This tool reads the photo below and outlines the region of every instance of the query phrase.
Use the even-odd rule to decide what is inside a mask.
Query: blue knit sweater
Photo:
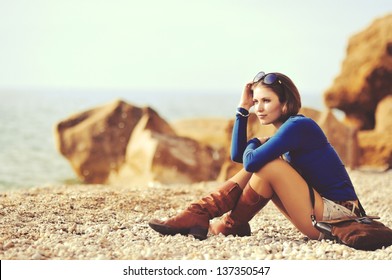
[[[236,162],[243,163],[244,168],[249,172],[256,172],[267,163],[283,155],[291,165],[305,180],[312,187],[322,196],[328,199],[336,201],[356,200],[357,198],[353,185],[343,163],[319,126],[313,120],[302,115],[293,116],[283,123],[282,125],[268,141],[262,145],[260,141],[256,138],[247,141],[247,119],[237,114],[233,130],[231,153],[232,160]]]

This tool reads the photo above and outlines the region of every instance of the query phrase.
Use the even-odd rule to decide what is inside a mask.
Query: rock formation
[[[143,109],[132,106],[122,101],[115,101],[115,102],[74,115],[59,123],[56,128],[55,135],[58,150],[69,160],[73,169],[82,181],[90,183],[100,183],[105,182],[112,170],[116,170],[124,163],[126,148],[131,134],[139,119],[142,117]]]
[[[385,132],[389,132],[390,137],[392,133],[392,95],[388,95],[388,96],[381,100],[378,105],[377,107],[375,117],[376,115],[376,122],[375,131],[378,132],[384,133]]]
[[[374,130],[366,131],[360,131],[358,134],[358,140],[360,149],[359,154],[359,166],[368,167],[384,170],[392,168],[392,94],[386,97],[378,104],[375,116],[376,116],[376,126]]]
[[[330,108],[336,108],[342,110],[346,115],[346,122],[356,127],[361,130],[366,129],[373,129],[375,126],[375,111],[379,102],[385,97],[392,94],[392,15],[388,15],[384,17],[376,20],[366,29],[350,38],[348,45],[346,57],[342,64],[341,73],[337,76],[332,85],[324,94],[326,105]]]
[[[145,114],[139,121],[133,132],[126,149],[125,162],[118,172],[113,172],[108,180],[108,183],[130,181],[134,183],[144,183],[153,181],[163,183],[191,183],[205,181],[215,180],[218,174],[222,160],[214,156],[214,149],[195,140],[185,137],[178,136],[174,133],[165,133],[165,131],[160,131],[159,127],[154,128],[150,123],[154,122],[154,118],[149,114]]]
[[[73,116],[57,124],[55,135],[58,149],[70,162],[75,172],[82,181],[88,183],[114,183],[118,182],[139,183],[145,183],[151,181],[157,181],[166,183],[181,182],[187,183],[208,180],[214,180],[218,174],[221,161],[214,156],[214,150],[210,147],[188,138],[178,136],[168,123],[164,120],[151,108],[141,108],[128,104],[122,100],[114,102]]]
[[[365,166],[380,169],[391,169],[392,155],[392,135],[391,124],[392,111],[391,107],[392,85],[392,14],[374,21],[369,27],[352,37],[349,41],[346,57],[342,65],[341,72],[332,85],[324,94],[325,102],[328,107],[340,109],[346,114],[345,122],[358,130],[358,143],[359,147],[358,160],[359,166]]]

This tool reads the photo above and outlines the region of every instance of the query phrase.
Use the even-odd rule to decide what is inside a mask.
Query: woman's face
[[[271,124],[278,128],[283,122],[279,120],[282,115],[282,110],[283,104],[281,104],[277,95],[273,90],[267,87],[263,86],[257,86],[253,91],[253,101],[255,113],[262,125],[266,125]]]

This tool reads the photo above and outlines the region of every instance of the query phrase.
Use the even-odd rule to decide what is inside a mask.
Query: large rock
[[[384,17],[376,20],[366,29],[350,38],[348,45],[346,57],[342,64],[341,73],[337,76],[332,85],[324,94],[325,103],[330,108],[336,108],[342,110],[346,115],[345,121],[361,130],[368,129],[373,129],[375,125],[375,111],[378,103],[385,97],[392,94],[392,15],[388,15]]]
[[[376,124],[375,129],[377,132],[381,132],[388,133],[390,136],[392,132],[392,95],[389,95],[380,101],[377,107],[375,117],[376,115]]]
[[[360,158],[359,165],[363,168],[367,168],[379,170],[387,170],[392,168],[392,138],[391,134],[382,133],[375,131],[362,131],[358,133],[358,138],[360,149]]]
[[[150,123],[152,119],[150,115],[144,115],[133,132],[127,148],[125,163],[116,175],[114,172],[108,181],[112,183],[117,182],[132,181],[135,183],[156,182],[167,183],[191,183],[205,181],[215,180],[219,172],[222,161],[214,157],[214,149],[211,147],[198,142],[192,139],[171,134],[163,133],[157,130],[151,129]]]
[[[358,133],[358,137],[360,149],[360,166],[370,168],[374,168],[384,170],[392,168],[392,96],[386,96],[379,104],[376,111],[376,125],[374,130],[368,131],[361,131]]]
[[[143,114],[143,109],[128,104],[122,101],[115,101],[115,102],[74,115],[65,120],[57,124],[55,136],[58,150],[68,159],[73,169],[82,181],[90,183],[104,183],[112,170],[117,170],[124,163],[126,148],[132,131]]]
[[[68,159],[79,178],[86,183],[112,183],[125,182],[134,184],[139,183],[144,184],[151,181],[156,181],[164,183],[189,183],[216,179],[222,160],[217,159],[212,148],[189,138],[178,136],[169,124],[152,109],[148,107],[144,108],[135,107],[123,101],[117,101],[73,116],[57,124],[56,140],[59,151]]]
[[[227,128],[231,120],[226,118],[191,118],[189,119],[185,119],[177,120],[171,123],[170,123],[177,135],[190,138],[195,140],[201,143],[209,145],[219,151],[221,148],[225,148],[227,144],[226,133]]]

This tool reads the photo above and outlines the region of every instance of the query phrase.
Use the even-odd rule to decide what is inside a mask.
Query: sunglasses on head
[[[282,83],[276,74],[272,73],[265,74],[265,72],[261,71],[254,77],[253,82],[253,83],[257,83],[261,81],[263,82],[261,83],[268,85],[272,85],[277,82],[280,84],[282,84]]]

